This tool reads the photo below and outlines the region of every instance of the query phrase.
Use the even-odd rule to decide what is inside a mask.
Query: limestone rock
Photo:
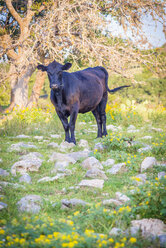
[[[29,171],[33,172],[34,171],[38,171],[41,165],[42,165],[42,161],[41,159],[36,157],[37,158],[26,160],[22,160],[17,162],[11,167],[11,171],[12,175],[16,175],[16,172],[19,172],[20,174],[24,174]]]
[[[131,221],[132,227],[136,227],[140,229],[142,234],[144,237],[155,236],[162,235],[166,234],[166,226],[163,221],[162,221],[158,219],[154,219],[150,218],[151,219],[147,219],[135,220]]]
[[[94,179],[90,180],[82,180],[79,184],[79,186],[84,187],[89,187],[102,189],[104,184],[104,180],[98,179]]]
[[[107,167],[108,166],[114,165],[115,164],[115,160],[113,159],[109,159],[104,162],[102,162],[103,165]]]
[[[63,141],[60,145],[59,147],[61,151],[65,151],[74,147],[76,145],[73,143],[68,143],[67,141]]]
[[[85,175],[85,177],[94,178],[98,178],[107,180],[109,178],[105,175],[105,171],[104,173],[103,171],[98,169],[99,168],[93,168],[89,170],[88,170]]]
[[[14,188],[21,188],[25,189],[26,188],[22,185],[17,184],[19,183],[13,183],[2,181],[4,182],[0,181],[0,185],[2,185],[4,187],[10,186]]]
[[[41,197],[38,195],[28,195],[22,198],[21,199],[21,200],[17,202],[17,204],[19,211],[32,213],[35,214],[39,212],[41,207],[40,206],[42,202],[42,201]]]
[[[160,179],[166,175],[166,173],[163,171],[158,173],[158,178]]]
[[[123,233],[122,229],[114,227],[114,228],[111,229],[109,233],[110,237],[112,235],[118,236],[116,235],[119,235]]]
[[[83,161],[81,165],[84,169],[88,169],[89,170],[94,168],[103,169],[103,167],[99,161],[94,157],[89,157]]]
[[[59,161],[63,161],[68,162],[74,164],[76,163],[76,160],[67,154],[60,153],[54,152],[50,157],[49,162]]]
[[[116,132],[122,129],[120,128],[122,127],[117,127],[113,125],[112,126],[111,124],[107,126],[107,130],[111,130],[112,132]]]
[[[27,154],[20,157],[19,160],[29,160],[38,158],[42,158],[44,156],[38,152],[31,152]]]
[[[64,199],[61,201],[62,205],[64,205],[69,208],[69,207],[80,206],[84,206],[88,204],[88,203],[80,199],[74,199],[76,198],[68,200]]]
[[[83,158],[87,158],[89,155],[90,151],[88,149],[83,151],[74,152],[67,154],[68,156],[72,158],[76,161],[77,161]]]
[[[67,161],[57,161],[55,164],[54,168],[56,171],[61,168],[63,168],[63,169],[69,166],[69,162]]]
[[[112,174],[116,174],[120,171],[123,166],[125,166],[125,163],[117,163],[119,164],[114,164],[112,168],[108,170],[107,169],[107,173]]]
[[[57,139],[61,138],[61,135],[59,134],[54,134],[50,135],[51,137],[52,138],[56,138]]]
[[[144,146],[146,147],[140,148],[139,147],[138,152],[141,153],[143,152],[152,150],[152,146],[148,145]]]
[[[101,142],[97,143],[96,143],[94,147],[94,150],[103,151],[105,147],[104,146]]]
[[[31,137],[23,134],[20,135],[16,136],[16,138],[24,139],[29,138]]]
[[[6,203],[0,202],[0,210],[5,209],[3,208],[7,208],[8,205]]]
[[[143,161],[141,165],[141,172],[143,172],[143,171],[153,167],[153,164],[154,166],[157,162],[155,158],[156,157],[146,157]]]
[[[116,192],[115,194],[117,199],[122,202],[125,203],[131,200],[130,199],[130,198],[126,196],[127,195],[120,193],[122,192]]]
[[[5,176],[3,177],[8,176],[9,176],[9,174],[5,169],[4,171],[1,167],[0,169],[0,176]]]
[[[114,199],[105,199],[107,200],[103,200],[102,204],[106,206],[108,205],[112,205],[119,206],[123,204],[121,201]]]
[[[26,149],[32,148],[36,148],[34,149],[38,148],[30,142],[26,143],[20,142],[16,144],[12,144],[10,148],[8,150],[9,152],[16,151],[21,151],[21,148],[28,148]]]
[[[41,140],[43,140],[43,136],[34,136],[34,139]]]
[[[57,143],[53,142],[52,142],[48,144],[48,147],[55,148],[59,148],[59,145]]]
[[[50,182],[58,180],[60,178],[64,177],[65,175],[61,173],[58,173],[56,176],[52,177],[44,177],[38,180],[37,182],[40,183]]]
[[[139,185],[143,185],[146,181],[147,177],[146,173],[142,174],[139,174],[134,177],[137,179],[137,180],[134,180],[134,183],[139,186]],[[140,180],[138,180],[138,179],[139,179]]]
[[[87,148],[88,149],[89,148],[88,141],[83,139],[81,139],[78,144],[79,147]]]
[[[29,174],[26,173],[24,174],[19,178],[19,182],[24,182],[30,184],[31,184],[32,179],[31,178],[29,175]]]

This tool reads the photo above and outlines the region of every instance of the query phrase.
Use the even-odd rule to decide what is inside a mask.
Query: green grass
[[[125,106],[125,110],[119,110],[119,106],[112,108],[107,112],[107,125],[112,124],[116,126],[121,126],[121,131],[115,132],[109,131],[108,136],[103,139],[96,139],[97,129],[91,126],[96,123],[92,114],[79,115],[76,127],[76,139],[78,144],[80,139],[86,139],[89,144],[92,156],[95,156],[100,162],[105,161],[109,158],[115,159],[116,163],[125,162],[126,164],[125,169],[115,175],[110,175],[106,173],[109,179],[105,181],[103,190],[95,189],[74,189],[70,190],[69,187],[78,185],[83,178],[86,172],[80,165],[82,160],[78,161],[75,165],[70,165],[69,169],[74,168],[72,175],[63,178],[53,182],[37,183],[39,179],[45,176],[53,176],[50,172],[54,167],[54,162],[48,161],[51,154],[59,149],[47,148],[48,144],[56,141],[59,145],[64,139],[64,131],[58,118],[50,106],[49,111],[41,109],[18,111],[10,115],[13,119],[8,118],[1,121],[0,135],[1,143],[0,157],[3,161],[0,165],[1,168],[5,169],[9,172],[12,165],[19,160],[19,157],[32,151],[40,152],[43,156],[43,162],[39,172],[29,172],[33,183],[29,185],[22,183],[25,188],[2,187],[1,195],[3,195],[1,201],[7,203],[8,207],[0,212],[1,218],[0,222],[2,229],[0,229],[1,240],[0,247],[117,247],[149,247],[149,241],[139,236],[134,237],[125,234],[115,237],[109,235],[109,231],[114,227],[118,227],[126,230],[130,225],[131,219],[136,219],[139,214],[141,218],[158,218],[164,221],[166,216],[164,210],[165,205],[163,188],[166,182],[161,180],[160,184],[156,181],[157,173],[164,170],[166,171],[165,167],[157,167],[147,170],[147,175],[149,184],[137,187],[133,182],[133,177],[140,173],[140,165],[144,158],[148,156],[154,156],[159,161],[165,161],[166,149],[165,122],[165,110],[155,109],[151,111],[145,106],[134,104],[134,109],[129,102]],[[29,194],[41,195],[43,201],[39,215],[18,212],[17,203],[22,197]],[[101,205],[102,200],[111,198],[115,198],[115,193],[118,191],[128,194],[131,189],[139,190],[139,194],[131,195],[131,201],[128,205],[124,205],[120,207],[111,206],[105,207]],[[75,198],[82,199],[90,204],[85,207],[78,207],[65,210],[61,210],[61,200]],[[14,143],[20,142],[32,142],[38,149],[23,149],[19,151],[8,152],[8,148]],[[140,153],[136,150],[143,146],[139,143],[133,146],[126,145],[131,141],[138,141],[152,146],[152,150]],[[19,183],[20,174],[15,177],[10,174],[8,177],[1,177],[0,181],[5,181],[13,183]],[[102,151],[94,151],[94,144],[100,142],[107,147]],[[132,124],[141,131],[132,133],[127,133],[127,127]],[[19,139],[15,137],[20,134],[30,135],[29,139]],[[163,129],[162,133],[152,130],[149,125],[154,127]],[[51,138],[51,134],[61,134],[61,138],[57,139]],[[43,140],[38,141],[33,137],[37,135],[43,136]],[[152,135],[152,140],[143,140],[142,137]],[[154,241],[151,247],[159,247],[158,241]],[[96,133],[87,133],[87,129],[96,131]],[[83,150],[76,146],[73,151]],[[81,125],[80,122],[85,122],[87,125]],[[111,167],[104,167],[105,171]],[[146,195],[150,191],[150,196]],[[51,205],[56,202],[55,206]]]

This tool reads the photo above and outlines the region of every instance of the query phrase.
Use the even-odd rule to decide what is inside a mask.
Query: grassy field
[[[38,172],[28,172],[32,179],[32,183],[28,184],[19,182],[20,175],[13,176],[11,173],[5,177],[1,176],[1,181],[13,183],[7,187],[1,184],[1,202],[7,203],[7,207],[0,211],[1,218],[0,223],[0,247],[112,247],[116,248],[123,247],[160,247],[158,240],[149,240],[142,237],[139,232],[135,237],[128,230],[132,220],[146,218],[155,218],[166,221],[166,199],[165,195],[166,183],[166,176],[159,180],[157,175],[161,171],[166,171],[166,167],[162,166],[156,165],[146,171],[147,179],[145,184],[138,186],[139,179],[135,176],[140,173],[140,166],[143,160],[147,157],[155,157],[158,162],[166,163],[166,139],[165,130],[166,110],[161,104],[154,107],[145,102],[140,104],[135,101],[127,100],[119,105],[115,100],[112,104],[107,105],[107,125],[111,124],[120,128],[116,131],[108,130],[108,136],[102,139],[96,139],[97,130],[95,121],[91,113],[79,115],[76,127],[76,136],[77,144],[82,139],[87,140],[89,145],[90,155],[103,162],[110,158],[114,159],[116,164],[124,162],[125,164],[124,169],[119,172],[115,175],[111,175],[106,172],[110,167],[103,167],[109,180],[105,180],[103,189],[91,188],[80,188],[76,187],[85,176],[86,170],[81,167],[81,163],[85,159],[81,159],[74,164],[70,164],[68,168],[73,173],[65,177],[52,182],[38,183],[37,181],[43,177],[49,176],[52,177],[51,171],[54,167],[55,162],[50,162],[49,159],[53,152],[62,152],[57,148],[48,147],[49,143],[56,142],[59,146],[64,139],[64,132],[60,122],[51,105],[47,104],[43,108],[25,109],[21,111],[14,110],[12,114],[6,114],[0,123],[0,142],[1,144],[0,155],[1,160],[0,167],[10,172],[11,166],[20,159],[20,156],[33,152],[38,152],[42,154],[43,163]],[[17,202],[23,197],[30,194],[38,195],[42,198],[41,210],[38,214],[34,214],[18,211]],[[121,192],[130,197],[130,201],[120,206],[103,206],[102,201],[106,199],[115,198],[115,192]],[[63,209],[61,209],[61,199],[72,199],[74,198],[81,199],[89,203],[85,206],[80,206]],[[38,148],[23,148],[18,151],[8,151],[12,144],[17,144],[18,142],[31,143]],[[116,236],[108,234],[113,227],[121,228],[123,232]],[[95,149],[95,144],[100,142],[103,146],[103,150]],[[145,146],[150,146],[151,149],[140,152],[137,150]],[[129,125],[134,125],[136,131],[132,132],[128,132]],[[21,134],[28,135],[30,138],[17,138],[16,136]],[[79,151],[84,149],[76,145],[72,151]],[[52,134],[59,134],[61,138],[51,138]],[[34,136],[44,136],[38,141]],[[15,188],[13,184],[16,184],[25,186]],[[144,139],[145,136],[151,136],[151,139]],[[66,153],[70,153],[72,150],[68,150]],[[132,189],[135,193],[130,193]]]

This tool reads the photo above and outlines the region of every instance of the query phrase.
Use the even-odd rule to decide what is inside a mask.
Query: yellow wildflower
[[[130,244],[131,243],[134,243],[138,240],[136,238],[132,237],[129,239]]]
[[[2,234],[2,236],[5,232],[1,227],[0,229],[0,234]]]

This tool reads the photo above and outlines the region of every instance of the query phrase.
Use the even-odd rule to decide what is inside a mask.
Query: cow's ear
[[[70,63],[66,63],[66,64],[62,66],[62,70],[66,70],[71,69],[69,68],[73,65]]]
[[[47,70],[47,67],[41,64],[40,63],[37,67],[38,70],[45,71]]]

